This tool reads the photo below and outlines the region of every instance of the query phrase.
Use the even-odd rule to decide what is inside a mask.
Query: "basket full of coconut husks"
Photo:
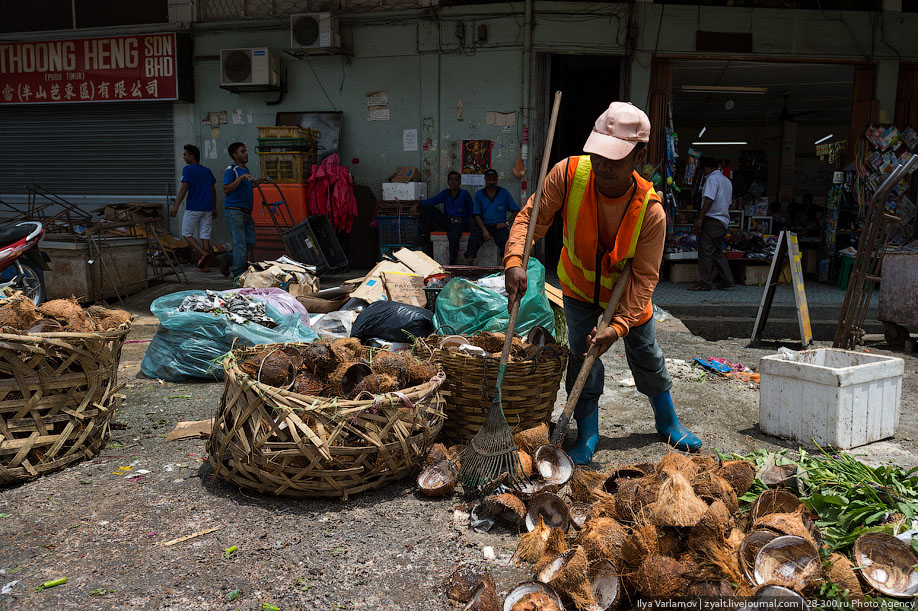
[[[532,453],[531,483],[522,490],[499,489],[470,506],[470,527],[488,529],[497,524],[522,532],[512,561],[532,570],[532,579],[508,590],[502,606],[491,575],[472,564],[462,564],[443,581],[449,597],[477,611],[592,610],[640,608],[652,600],[734,600],[766,608],[789,607],[806,610],[812,600],[849,602],[856,607],[872,600],[911,600],[918,594],[918,557],[910,544],[914,523],[896,510],[914,511],[918,499],[900,496],[918,484],[918,479],[909,473],[897,478],[890,468],[870,469],[847,457],[807,462],[797,474],[811,477],[803,496],[794,488],[765,488],[768,477],[746,460],[724,460],[708,455],[667,454],[658,463],[626,464],[595,471],[574,467],[559,451],[540,445],[548,442],[547,426],[515,436],[522,452]],[[435,444],[417,483],[422,493],[439,498],[451,494],[458,478],[457,456],[461,448],[446,448]],[[862,486],[851,481],[850,493],[840,494],[841,468],[861,479]],[[845,497],[855,502],[850,513],[843,507]],[[848,516],[836,523],[832,516]],[[820,516],[811,507],[822,507]],[[823,465],[837,470],[830,474]]]
[[[485,421],[486,413],[481,407],[491,405],[496,390],[500,356],[505,338],[503,333],[481,332],[469,336],[455,335],[442,336],[432,335],[416,345],[418,351],[429,350],[445,372],[448,382],[443,392],[446,403],[447,420],[443,428],[442,436],[445,441],[456,444],[466,443],[474,437]],[[537,326],[532,329],[526,339],[514,337],[505,376],[501,386],[501,404],[508,423],[515,433],[549,421],[567,362],[568,348],[556,342],[549,331],[543,327]]]
[[[21,294],[0,301],[0,450],[0,484],[23,481],[66,466],[97,454],[107,436],[111,419],[124,398],[118,391],[117,373],[122,345],[131,328],[131,315],[125,311],[96,306],[83,309],[76,299],[56,299],[37,307]]]
[[[330,342],[322,340],[309,344],[272,344],[234,351],[224,359],[225,383],[221,404],[215,419],[208,450],[215,475],[254,491],[298,497],[338,497],[346,500],[349,496],[404,477],[419,466],[443,425],[444,403],[439,391],[446,377],[433,362],[417,358],[408,353],[369,349],[353,337]]]

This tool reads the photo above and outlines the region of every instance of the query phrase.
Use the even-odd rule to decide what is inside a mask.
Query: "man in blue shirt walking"
[[[449,265],[455,265],[458,257],[459,246],[462,234],[467,228],[473,205],[472,199],[468,192],[460,188],[461,176],[458,171],[449,171],[447,182],[448,187],[435,196],[420,202],[421,210],[419,221],[419,235],[418,242],[424,249],[427,254],[432,256],[432,248],[430,240],[431,226],[437,226],[446,232],[449,245]],[[417,214],[417,203],[411,209],[411,215]],[[443,212],[435,206],[443,203]]]
[[[247,253],[255,248],[256,239],[254,223],[252,217],[254,187],[259,181],[252,176],[247,168],[248,156],[246,145],[241,142],[234,142],[228,146],[228,153],[234,162],[225,169],[223,188],[225,199],[224,205],[227,225],[233,244],[231,263],[225,260],[221,270],[225,276],[232,272],[234,279],[247,269]]]
[[[195,145],[184,145],[183,158],[186,164],[182,172],[181,185],[173,205],[170,210],[170,217],[176,217],[181,203],[186,200],[185,213],[182,220],[182,235],[197,255],[197,267],[204,272],[209,272],[207,260],[211,253],[210,239],[213,220],[217,218],[215,185],[216,181],[210,169],[200,164],[200,150]],[[196,233],[200,239],[200,245],[195,238]]]
[[[500,258],[503,257],[505,247],[509,238],[510,226],[520,208],[509,192],[505,189],[498,186],[498,172],[493,169],[487,169],[485,173],[485,187],[476,193],[473,205],[474,222],[472,227],[468,248],[465,254],[468,265],[473,265],[479,249],[486,241],[493,238],[498,249]],[[513,213],[508,222],[508,212]]]

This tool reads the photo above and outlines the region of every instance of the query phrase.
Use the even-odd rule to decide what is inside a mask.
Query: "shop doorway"
[[[606,55],[577,55],[553,54],[545,58],[549,74],[543,76],[541,107],[547,109],[544,115],[544,122],[547,127],[553,93],[560,90],[563,94],[550,160],[552,164],[568,156],[582,154],[582,147],[591,130],[595,120],[612,101],[619,99],[621,72],[621,57]],[[544,256],[542,260],[549,275],[554,275],[563,245],[561,217],[556,217],[556,221],[544,240]],[[535,190],[539,166],[531,165],[531,190]],[[541,147],[541,142],[535,145]]]

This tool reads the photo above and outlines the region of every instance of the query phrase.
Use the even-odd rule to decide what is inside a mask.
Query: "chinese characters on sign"
[[[19,104],[102,101],[165,100],[177,99],[177,57],[176,38],[174,33],[50,41],[0,43],[0,104]]]

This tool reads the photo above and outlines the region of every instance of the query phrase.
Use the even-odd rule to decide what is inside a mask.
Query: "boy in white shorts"
[[[182,236],[195,252],[198,268],[205,273],[210,271],[207,264],[210,253],[210,238],[213,220],[217,218],[215,179],[210,169],[199,164],[200,150],[195,145],[185,145],[183,155],[186,165],[183,169],[180,188],[173,206],[170,211],[170,216],[177,216],[179,207],[187,195],[186,208],[182,222]],[[196,233],[201,241],[200,245],[195,238]]]

